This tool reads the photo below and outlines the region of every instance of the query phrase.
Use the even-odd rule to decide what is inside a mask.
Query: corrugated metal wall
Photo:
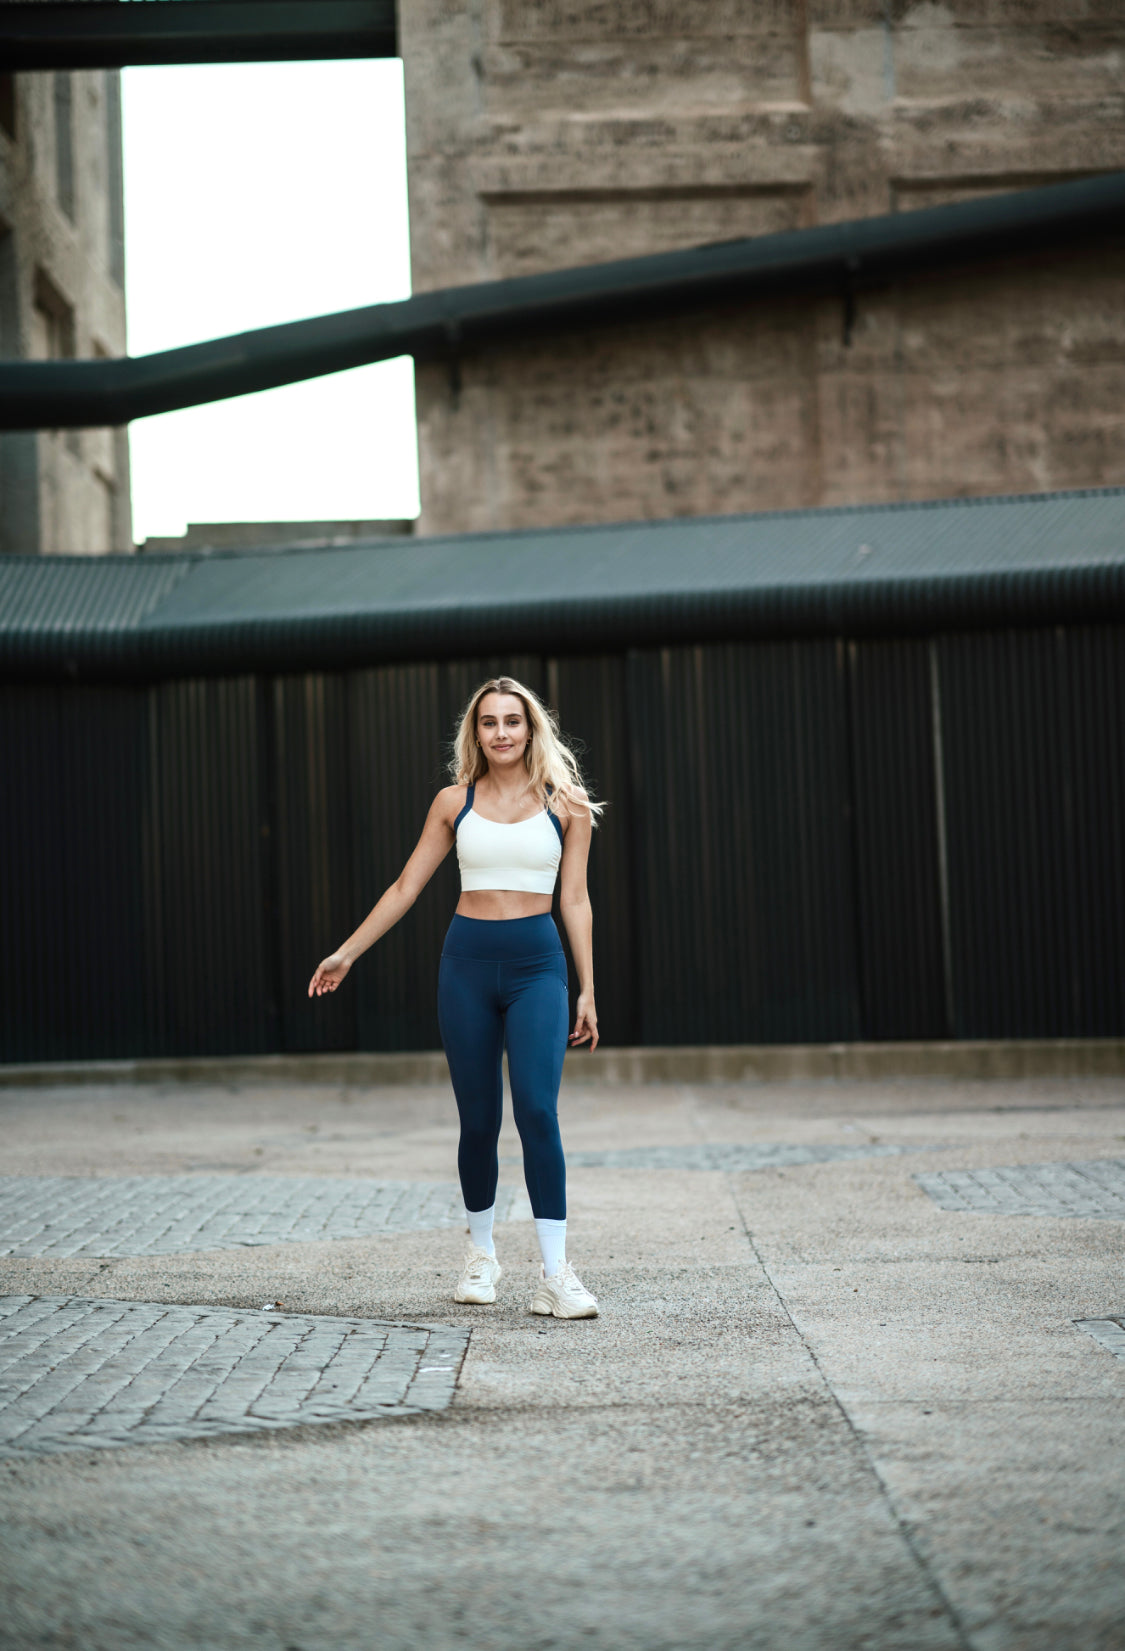
[[[607,1042],[651,1044],[1096,1035],[1125,1033],[1125,648],[1120,628],[1095,626],[901,640],[800,640],[650,649],[586,658],[497,658],[387,666],[354,672],[110,687],[21,686],[0,688],[2,1056],[7,1061],[150,1055],[436,1047],[436,962],[457,889],[452,855],[407,919],[358,965],[343,991],[312,1005],[304,994],[314,964],[352,929],[402,867],[439,785],[457,711],[480,679],[507,670],[548,696],[579,743],[596,793],[610,801],[591,859],[599,1014]]]
[[[943,829],[929,644],[924,641],[859,641],[848,644],[847,694],[849,707],[851,824],[854,852],[860,1019],[866,1037],[876,1040],[934,1039],[950,1036],[951,1022],[943,915]]]

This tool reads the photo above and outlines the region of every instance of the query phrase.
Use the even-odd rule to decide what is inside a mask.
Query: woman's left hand
[[[597,1016],[592,992],[584,992],[578,996],[575,1028],[568,1041],[570,1045],[576,1046],[589,1040],[591,1052],[597,1047],[598,1039]]]

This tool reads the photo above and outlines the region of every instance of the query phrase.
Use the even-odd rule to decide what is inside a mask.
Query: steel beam
[[[74,0],[33,4],[0,2],[0,62],[5,70],[18,72],[141,65],[389,57],[398,55],[394,0],[174,0]]]

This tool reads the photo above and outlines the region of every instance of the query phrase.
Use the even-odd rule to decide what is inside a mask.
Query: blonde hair
[[[488,770],[488,762],[477,740],[477,720],[482,699],[492,693],[516,696],[522,703],[531,734],[523,757],[532,792],[544,806],[555,812],[586,809],[593,825],[606,805],[579,794],[584,789],[578,763],[572,749],[561,739],[557,716],[545,707],[534,692],[513,678],[502,676],[484,682],[472,694],[460,718],[449,767],[455,785],[476,784]]]

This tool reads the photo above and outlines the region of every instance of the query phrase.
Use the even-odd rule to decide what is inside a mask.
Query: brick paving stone
[[[1079,1329],[1083,1329],[1103,1346],[1120,1358],[1125,1359],[1125,1314],[1119,1317],[1074,1321]]]
[[[0,1256],[136,1256],[187,1253],[204,1250],[351,1238],[465,1225],[464,1207],[457,1184],[400,1182],[320,1177],[178,1175],[99,1178],[69,1177],[0,1177]],[[497,1220],[519,1219],[527,1202],[515,1187],[501,1187],[497,1194]]]
[[[909,1146],[862,1143],[842,1145],[813,1145],[766,1143],[744,1144],[692,1143],[678,1146],[654,1146],[601,1151],[567,1152],[567,1164],[577,1168],[598,1167],[647,1170],[660,1169],[705,1171],[749,1172],[784,1166],[831,1162],[892,1155],[929,1149]]]
[[[980,1213],[1125,1220],[1125,1161],[1108,1159],[1085,1162],[1066,1162],[919,1173],[913,1178],[942,1209]]]
[[[86,1298],[13,1296],[0,1299],[0,1457],[191,1438],[445,1409],[451,1401],[470,1333],[450,1326],[420,1326],[356,1319]]]

